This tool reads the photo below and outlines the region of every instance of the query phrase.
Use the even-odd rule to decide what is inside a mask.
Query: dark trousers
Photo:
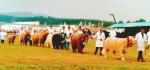
[[[142,53],[144,53],[142,51],[138,51],[138,61],[143,60],[144,60],[143,57]]]
[[[99,48],[100,50],[100,55],[102,55],[102,51],[103,47],[96,47],[95,54],[96,55]]]
[[[4,40],[1,40],[1,43],[4,44]]]
[[[29,43],[30,45],[31,47],[32,45],[32,41],[31,39]]]

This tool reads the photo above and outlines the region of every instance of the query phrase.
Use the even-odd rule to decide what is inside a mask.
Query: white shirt
[[[54,34],[54,29],[50,28],[48,30],[49,35],[50,34]]]
[[[83,31],[79,30],[75,33],[79,34],[83,34]]]
[[[147,33],[147,37],[148,45],[150,45],[150,31],[148,32]]]
[[[60,33],[65,33],[65,29],[60,29]]]
[[[103,31],[102,34],[99,30],[93,37],[94,38],[96,38],[96,47],[103,47],[103,43],[105,39],[105,35]]]
[[[66,41],[69,42],[70,42],[70,39],[71,35],[69,34],[73,34],[73,30],[71,28],[70,30],[68,29],[65,30],[66,36]]]
[[[144,32],[142,37],[142,33],[140,32],[136,34],[135,39],[137,43],[137,51],[144,51],[144,47],[147,40],[146,34]]]
[[[117,35],[115,30],[111,30],[113,31],[110,31],[109,36],[112,37],[116,37],[116,35]]]
[[[1,40],[5,40],[5,39],[7,35],[7,33],[5,32],[1,32],[0,34],[0,38]]]

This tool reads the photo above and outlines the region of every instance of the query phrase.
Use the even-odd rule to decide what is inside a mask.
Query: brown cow
[[[34,33],[32,36],[32,45],[34,46],[38,46],[39,40],[39,33]]]
[[[133,45],[134,43],[135,45],[135,39],[132,37],[130,36],[126,38],[122,38],[108,37],[104,42],[104,48],[102,52],[102,53],[105,57],[106,58],[107,58],[107,54],[109,50],[110,51],[114,53],[115,54],[119,55],[119,57],[123,60],[121,61],[125,61],[124,55],[127,51],[127,49]]]
[[[77,48],[78,50],[79,53],[83,53],[83,50],[85,46],[85,44],[88,38],[85,34],[73,34],[71,38],[72,49],[74,53],[75,52]]]
[[[30,38],[29,39],[30,35],[30,31],[26,31],[23,33],[21,33],[19,37],[21,45],[25,45],[26,46],[28,42],[28,41]]]
[[[9,44],[12,44],[13,45],[16,37],[15,33],[8,35],[8,40]]]
[[[24,33],[21,33],[19,37],[20,43],[22,46],[24,43],[24,38],[23,40],[24,36]]]
[[[32,36],[32,42],[34,46],[38,46],[39,45],[43,47],[44,47],[44,44],[47,38],[48,34],[49,33],[45,30],[42,31],[42,30],[39,32],[35,32]]]
[[[39,40],[40,46],[44,47],[44,44],[47,38],[48,34],[48,32],[44,30],[44,31],[41,32],[39,36]]]

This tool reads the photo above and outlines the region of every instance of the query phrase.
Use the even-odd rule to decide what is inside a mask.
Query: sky
[[[116,20],[118,21],[122,20],[125,21],[129,20],[133,21],[140,18],[143,18],[149,21],[150,21],[150,0],[0,0],[0,12],[27,12],[38,13],[47,15],[56,17],[65,18],[80,18],[95,19],[104,20],[113,21],[113,17],[108,14],[115,14]]]

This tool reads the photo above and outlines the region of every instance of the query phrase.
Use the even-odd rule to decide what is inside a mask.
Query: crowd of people
[[[77,44],[72,45],[74,52],[74,45],[78,47],[75,48],[78,48],[78,52],[82,52],[83,54],[83,51],[82,51],[85,45],[88,41],[88,38],[92,38],[96,39],[95,47],[96,46],[94,55],[96,55],[99,49],[100,51],[100,55],[103,55],[102,52],[104,46],[104,42],[107,37],[106,38],[106,34],[102,28],[98,28],[100,29],[95,33],[93,35],[89,28],[83,28],[80,26],[79,25],[77,29],[70,28],[72,27],[70,25],[66,26],[61,26],[61,28],[59,29],[52,26],[48,27],[50,28],[39,30],[34,30],[31,28],[19,31],[19,35],[18,36],[21,44],[24,45],[28,45],[28,42],[30,46],[38,46],[38,43],[40,43],[40,46],[46,42],[46,46],[49,47],[56,49],[64,49],[69,50],[69,45],[70,47],[71,42]],[[143,53],[145,49],[145,43],[147,43],[147,45],[146,49],[148,49],[150,45],[150,28],[149,30],[147,34],[146,34],[144,29],[142,28],[139,33],[136,34],[135,39],[135,40],[137,44],[138,57],[137,60],[140,61],[144,62]],[[2,45],[5,42],[6,38],[8,35],[4,30],[1,30],[0,33],[0,38]],[[11,43],[13,44],[17,35],[18,34],[14,31],[13,33],[9,34],[9,43],[10,45]],[[72,39],[73,34],[74,35],[81,35],[84,34],[86,36],[84,42],[82,40],[85,38],[79,39],[78,38],[79,44],[74,41],[75,40],[77,39]],[[111,30],[109,34],[109,37],[116,38],[117,34],[115,30]],[[73,38],[77,38],[78,37],[73,37]],[[80,38],[82,37],[77,36]],[[83,47],[79,47],[82,46],[83,44]],[[73,41],[75,42],[72,42]]]

